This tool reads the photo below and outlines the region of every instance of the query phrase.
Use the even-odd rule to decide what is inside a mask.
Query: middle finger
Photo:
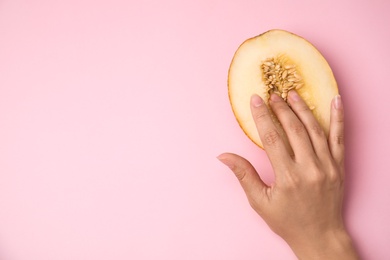
[[[296,160],[300,160],[301,158],[305,158],[309,156],[313,157],[314,152],[309,135],[308,134],[304,125],[303,124],[287,104],[281,97],[275,94],[272,94],[270,100],[270,105],[273,111],[280,122],[288,138],[288,140],[294,152]]]

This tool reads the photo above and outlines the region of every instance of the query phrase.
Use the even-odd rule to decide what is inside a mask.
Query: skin
[[[305,103],[295,91],[290,91],[288,97],[288,104],[275,94],[271,95],[269,103],[272,110],[279,120],[287,135],[289,144],[293,150],[293,154],[289,153],[288,145],[284,142],[273,123],[269,109],[261,98],[255,94],[251,99],[251,109],[260,137],[273,168],[275,176],[275,182],[269,186],[264,183],[250,162],[238,155],[230,153],[221,154],[218,159],[232,170],[238,179],[252,207],[264,220],[273,231],[285,240],[299,259],[359,259],[350,237],[345,228],[342,215],[342,207],[344,188],[344,111],[341,99],[339,95],[332,100],[331,107],[330,132],[328,138]]]

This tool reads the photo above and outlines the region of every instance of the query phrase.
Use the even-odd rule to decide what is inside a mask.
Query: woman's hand
[[[333,100],[331,106],[330,132],[328,139],[324,132],[308,107],[295,91],[289,91],[288,104],[276,94],[272,94],[270,100],[270,107],[280,122],[288,138],[289,146],[283,140],[272,120],[270,112],[261,98],[255,94],[251,100],[251,109],[260,137],[275,173],[275,181],[271,186],[267,186],[261,179],[252,165],[245,159],[237,155],[229,153],[222,154],[217,158],[231,168],[240,182],[252,207],[265,221],[273,231],[285,240],[300,259],[358,259],[357,255],[343,224],[342,211],[344,173],[344,118],[343,107],[340,96],[336,96]]]

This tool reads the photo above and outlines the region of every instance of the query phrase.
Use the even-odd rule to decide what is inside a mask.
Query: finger
[[[290,144],[294,152],[295,157],[298,161],[303,158],[313,156],[314,151],[308,134],[303,124],[287,104],[281,97],[276,94],[272,94],[270,101],[270,106],[280,122],[283,128],[287,135]]]
[[[311,110],[307,105],[300,97],[296,91],[293,90],[289,92],[288,101],[291,107],[297,116],[304,125],[309,136],[314,150],[318,157],[330,156],[330,153],[326,136],[323,129],[314,116]]]
[[[283,158],[284,163],[287,159],[291,157],[281,136],[273,122],[271,115],[266,105],[262,99],[257,95],[253,95],[251,99],[251,107],[252,115],[256,125],[261,141],[274,169],[277,169],[274,167],[281,167],[280,158]]]
[[[224,153],[217,157],[220,161],[226,165],[232,170],[239,181],[242,187],[245,192],[248,199],[252,206],[255,201],[262,200],[266,195],[266,190],[268,187],[261,179],[251,163],[242,157],[238,155],[230,153]]]
[[[342,164],[344,160],[344,149],[345,151],[344,142],[344,110],[342,102],[340,95],[338,95],[332,100],[331,111],[330,127],[329,136],[329,144],[331,153],[333,158],[340,164]]]

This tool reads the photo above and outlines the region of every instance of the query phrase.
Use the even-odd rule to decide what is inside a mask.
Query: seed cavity
[[[269,96],[274,93],[282,97],[286,102],[287,100],[288,92],[293,89],[297,90],[303,87],[304,85],[303,81],[301,76],[297,70],[296,65],[287,60],[287,58],[281,55],[276,57],[272,57],[268,58],[262,62],[261,67],[264,82],[266,86],[266,90]]]

